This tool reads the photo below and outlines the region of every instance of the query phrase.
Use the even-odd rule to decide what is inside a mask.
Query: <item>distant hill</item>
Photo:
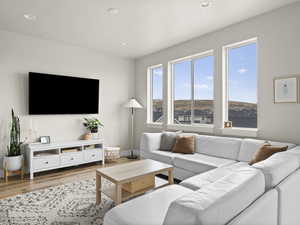
[[[255,110],[256,112],[257,104],[252,103],[240,102],[234,101],[230,101],[229,104],[230,109],[236,111],[240,111],[245,110],[249,111]],[[196,100],[194,104],[194,109],[197,110],[213,110],[213,101],[211,100]],[[185,111],[190,110],[190,106],[191,104],[189,100],[176,100],[175,103],[176,109],[181,111]],[[162,106],[162,100],[153,100],[153,107],[156,108],[161,108]]]
[[[229,121],[232,121],[235,127],[240,127],[257,128],[257,104],[252,103],[233,101],[229,101],[229,111],[228,116]],[[212,122],[214,120],[213,115],[214,117],[213,102],[215,101],[209,100],[196,100],[194,104],[194,112],[195,118],[201,119],[203,121],[208,121]],[[175,100],[175,106],[174,119],[179,122],[183,124],[190,124],[191,114],[191,101],[187,100]],[[161,118],[162,114],[162,100],[153,100],[153,117],[155,120]]]

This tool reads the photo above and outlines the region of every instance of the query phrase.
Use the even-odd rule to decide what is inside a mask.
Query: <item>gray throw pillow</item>
[[[173,132],[163,131],[162,133],[160,146],[160,150],[165,151],[172,151],[172,149],[176,142],[176,138],[181,132],[182,131]]]

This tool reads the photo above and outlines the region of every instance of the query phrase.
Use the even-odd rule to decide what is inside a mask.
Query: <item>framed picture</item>
[[[225,121],[224,124],[224,128],[232,128],[232,122],[230,121]]]
[[[50,137],[51,136],[41,136],[40,138],[40,142],[43,144],[50,144],[50,140],[51,142]]]
[[[274,103],[297,103],[298,101],[298,78],[296,77],[289,77],[285,78],[275,78],[274,81]]]

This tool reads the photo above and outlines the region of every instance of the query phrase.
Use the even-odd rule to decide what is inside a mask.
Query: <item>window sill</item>
[[[149,128],[155,128],[162,129],[163,128],[163,124],[161,123],[148,123],[145,125]]]
[[[210,133],[214,133],[214,125],[206,125],[202,124],[196,125],[186,125],[172,124],[168,124],[167,127],[168,129],[175,130],[180,130],[190,132],[195,132]]]
[[[222,129],[222,134],[225,135],[229,135],[245,137],[254,137],[254,138],[258,136],[258,129],[252,128],[222,128],[221,131]]]

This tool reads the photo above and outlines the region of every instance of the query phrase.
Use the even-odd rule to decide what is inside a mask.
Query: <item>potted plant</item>
[[[98,133],[98,129],[99,127],[103,127],[103,124],[96,118],[84,118],[84,122],[83,124],[89,132],[90,133],[85,134],[84,139],[90,139],[92,135],[93,134]]]
[[[15,115],[13,109],[12,110],[12,119],[10,133],[10,142],[8,146],[7,147],[7,154],[4,158],[4,167],[9,171],[16,171],[21,169],[22,168],[23,160],[23,156],[21,153],[21,147],[22,143],[20,140],[20,122],[18,116]]]

